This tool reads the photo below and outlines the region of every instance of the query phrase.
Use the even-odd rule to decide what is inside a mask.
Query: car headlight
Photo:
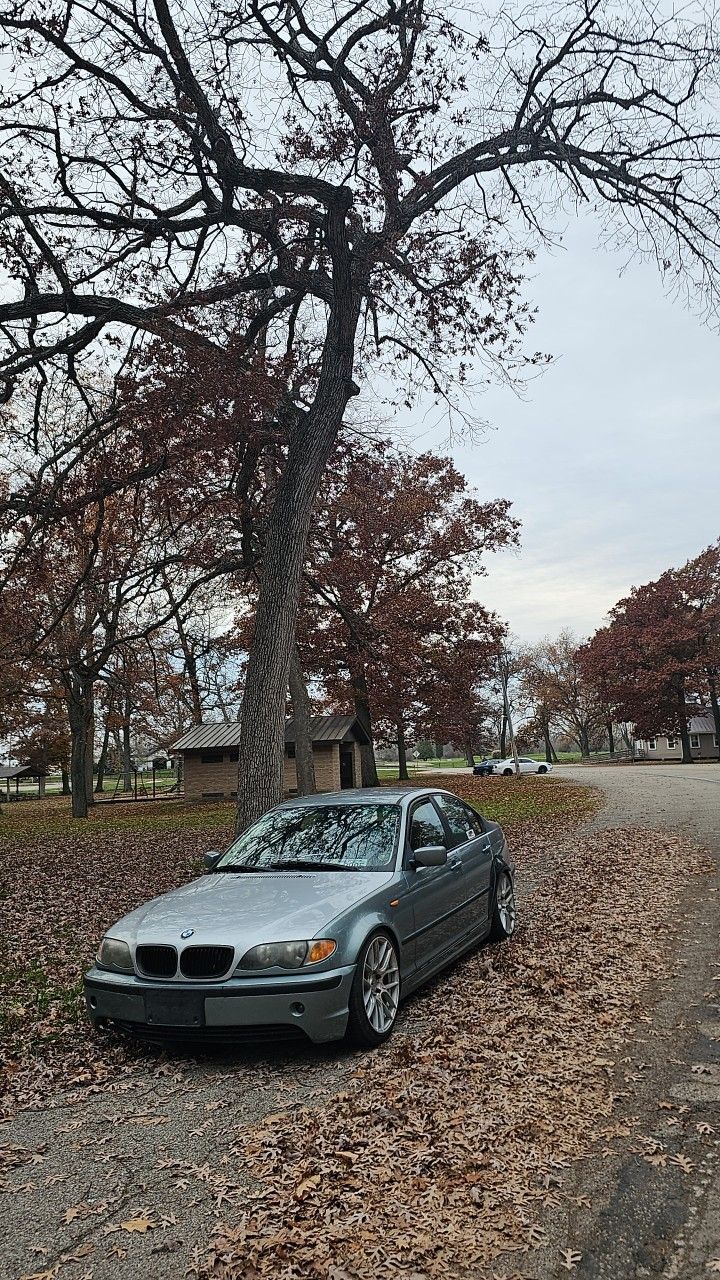
[[[323,961],[333,954],[337,945],[333,939],[321,939],[262,944],[255,946],[245,953],[237,966],[236,970],[259,970],[275,967],[293,969]]]
[[[135,973],[129,945],[122,940],[111,937],[105,937],[101,943],[96,958],[96,962],[100,967],[110,970],[127,973]]]

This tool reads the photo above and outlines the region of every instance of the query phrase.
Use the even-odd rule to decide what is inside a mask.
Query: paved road
[[[640,1034],[632,1054],[637,1072],[645,1077],[642,1134],[663,1144],[669,1162],[673,1153],[691,1159],[692,1171],[678,1181],[669,1166],[654,1167],[637,1156],[588,1166],[579,1175],[576,1189],[593,1203],[592,1219],[559,1224],[583,1255],[579,1280],[633,1280],[637,1277],[660,1276],[672,1280],[705,1280],[720,1269],[720,974],[720,875],[689,886],[681,925],[683,941],[673,980],[658,1000],[647,1035]],[[606,801],[589,826],[593,829],[640,825],[677,830],[707,848],[720,864],[720,763],[664,766],[558,766],[555,775],[600,788]],[[709,1125],[717,1136],[709,1148],[697,1127]],[[548,1262],[542,1278],[558,1275],[555,1265]],[[676,1109],[659,1109],[661,1101]]]
[[[604,791],[606,799],[593,824],[594,828],[646,825],[680,830],[686,836],[704,845],[720,857],[720,763],[697,763],[688,765],[638,765],[590,766],[560,765],[555,767],[554,776],[595,786]]]

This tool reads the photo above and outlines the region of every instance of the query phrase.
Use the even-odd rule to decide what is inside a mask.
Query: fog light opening
[[[90,996],[89,1001],[90,1005],[93,1009],[97,1008],[97,1000],[95,996]]]
[[[290,1010],[293,1016],[299,1017],[303,1015],[305,1011],[305,1006],[300,1002],[295,1002],[290,1005]]]

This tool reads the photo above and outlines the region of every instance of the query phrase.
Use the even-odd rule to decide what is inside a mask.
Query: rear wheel
[[[514,891],[511,877],[507,871],[502,870],[498,873],[495,889],[495,899],[491,927],[489,935],[489,941],[502,941],[511,937],[515,931],[517,920],[517,911],[514,896]]]
[[[383,1043],[391,1034],[396,1020],[400,994],[400,974],[398,953],[394,941],[386,933],[376,933],[366,940],[361,950],[350,995],[347,1037],[353,1043],[362,1047],[371,1048]]]

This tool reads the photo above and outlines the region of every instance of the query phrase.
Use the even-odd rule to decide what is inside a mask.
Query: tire
[[[491,927],[488,937],[489,941],[503,941],[509,939],[514,934],[517,921],[517,914],[511,877],[507,871],[500,869],[497,874]]]
[[[507,768],[503,770],[503,776],[512,776],[514,771],[510,768]]]
[[[549,771],[548,770],[546,765],[540,765],[537,770],[538,775],[539,774],[545,774]]]
[[[350,1043],[363,1048],[375,1048],[387,1040],[392,1033],[396,1021],[400,995],[400,975],[399,958],[396,943],[389,934],[378,930],[365,941],[360,951],[349,1001],[349,1016],[346,1036]],[[372,992],[380,992],[380,996],[374,996]]]

